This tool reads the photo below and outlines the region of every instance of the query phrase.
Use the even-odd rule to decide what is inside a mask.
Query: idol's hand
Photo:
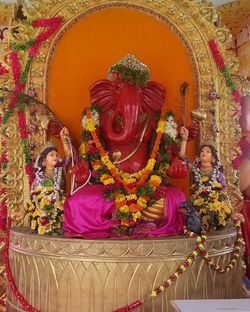
[[[89,168],[87,161],[82,159],[77,164],[77,165],[72,168],[71,173],[75,175],[75,181],[78,187],[84,184],[88,180],[89,176],[90,173]]]
[[[186,163],[181,160],[177,158],[175,158],[166,173],[167,173],[168,176],[172,178],[184,178],[186,175],[188,171],[188,167]]]
[[[192,125],[187,126],[188,132],[189,130],[188,140],[192,140],[196,138],[197,138],[197,137],[199,133],[199,124],[197,122],[193,122],[193,123],[190,124]]]

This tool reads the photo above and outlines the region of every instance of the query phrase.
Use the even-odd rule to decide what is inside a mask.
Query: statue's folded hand
[[[167,175],[172,178],[184,178],[186,175],[188,171],[188,167],[186,162],[184,162],[178,158],[175,158],[172,162],[172,163],[168,170],[167,171]]]

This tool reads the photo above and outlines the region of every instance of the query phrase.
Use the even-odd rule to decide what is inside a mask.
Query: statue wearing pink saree
[[[99,80],[90,87],[91,108],[85,111],[83,117],[83,142],[80,150],[85,163],[87,161],[91,174],[89,184],[81,187],[66,200],[64,211],[64,230],[66,235],[79,236],[86,238],[114,237],[128,235],[135,237],[155,237],[182,233],[183,221],[178,209],[178,205],[185,200],[183,193],[176,188],[168,184],[168,177],[183,178],[187,172],[187,164],[180,159],[184,156],[189,131],[183,126],[177,139],[177,127],[171,112],[165,113],[161,112],[166,96],[164,87],[157,82],[149,81],[149,71],[146,66],[135,59],[132,55],[129,55],[110,68],[109,79]]]

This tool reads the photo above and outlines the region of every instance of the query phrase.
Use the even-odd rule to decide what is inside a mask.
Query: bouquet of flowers
[[[57,234],[59,235],[63,233],[62,227],[63,221],[63,210],[65,198],[64,194],[62,190],[60,190],[55,194],[52,181],[46,180],[41,184],[40,184],[33,190],[32,190],[30,198],[27,204],[26,215],[30,218],[31,224],[31,229],[39,234]]]
[[[193,205],[196,209],[200,216],[203,226],[206,230],[215,229],[220,229],[226,226],[226,222],[231,214],[231,210],[229,206],[229,202],[227,194],[223,180],[221,179],[222,175],[219,169],[220,165],[215,166],[212,175],[202,175],[199,167],[196,162],[193,171],[194,177],[194,182],[191,187],[192,193],[190,200]]]

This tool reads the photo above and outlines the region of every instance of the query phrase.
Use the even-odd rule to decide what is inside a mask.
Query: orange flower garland
[[[127,185],[129,185],[124,177],[127,174],[125,173],[114,165],[105,151],[100,141],[96,132],[96,128],[94,125],[91,114],[90,109],[87,109],[86,113],[87,117],[87,130],[89,130],[94,140],[96,146],[101,156],[101,160],[104,166],[106,166],[109,170],[114,179],[121,183],[128,193],[135,193],[138,187],[145,183],[147,181],[150,174],[153,171],[156,160],[155,159],[157,152],[158,152],[163,133],[164,133],[164,114],[162,113],[158,122],[157,131],[156,129],[157,134],[154,146],[152,150],[150,158],[147,163],[147,165],[143,169],[138,172],[132,174],[132,176],[140,176],[139,180],[135,181],[136,187],[131,188]]]
[[[165,127],[165,114],[162,112],[159,119],[156,131],[156,135],[153,147],[149,158],[145,167],[137,172],[131,173],[124,172],[117,167],[110,159],[103,146],[98,136],[97,125],[98,125],[96,112],[91,109],[86,109],[86,114],[84,118],[83,126],[86,130],[84,139],[88,142],[94,141],[95,147],[98,152],[94,152],[94,156],[90,157],[89,161],[94,171],[98,172],[98,178],[95,183],[101,182],[105,187],[105,189],[110,189],[112,194],[110,198],[114,199],[117,210],[116,216],[120,223],[120,227],[125,227],[124,233],[130,233],[134,225],[140,223],[142,210],[150,205],[155,201],[154,194],[163,181],[163,172],[155,168],[156,163],[156,159],[164,133]],[[166,169],[169,166],[164,161],[162,167]],[[143,190],[146,188],[149,194]]]

